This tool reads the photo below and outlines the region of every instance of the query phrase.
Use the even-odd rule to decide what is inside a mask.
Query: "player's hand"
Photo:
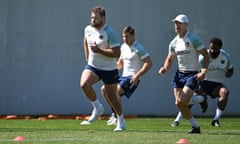
[[[97,46],[96,42],[91,43],[89,44],[91,49],[94,53],[100,53],[101,49]]]
[[[195,75],[196,80],[201,81],[203,81],[205,78],[205,73],[200,72]]]
[[[96,53],[100,53],[100,49],[96,44],[95,46],[91,46],[91,50]]]
[[[137,76],[133,75],[130,81],[131,86],[129,87],[131,88],[138,83],[139,79]]]
[[[165,67],[161,67],[158,72],[159,74],[163,74],[167,72],[167,69]]]

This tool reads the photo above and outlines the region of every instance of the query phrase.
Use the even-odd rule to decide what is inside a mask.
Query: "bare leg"
[[[117,92],[116,94],[117,88],[117,84],[104,84],[104,89],[105,87],[104,94],[105,98],[109,104],[119,116],[120,115],[122,114],[122,109],[121,104],[118,97],[117,96]]]
[[[98,82],[99,80],[98,76],[94,73],[88,70],[84,70],[82,73],[80,81],[80,86],[84,92],[86,96],[87,96],[90,101],[95,101],[97,99],[96,94],[93,88],[92,89],[92,85]]]
[[[193,90],[189,89],[191,88],[185,87],[183,89],[175,88],[174,91],[176,102],[175,100],[177,107],[178,105],[178,107],[184,118],[188,120],[191,124],[192,126],[192,130],[188,132],[191,133],[200,133],[200,128],[198,124],[195,120],[188,106],[189,101],[191,97],[193,94]]]
[[[113,108],[117,115],[117,125],[115,129],[113,130],[117,132],[120,131],[124,131],[125,129],[125,122],[122,112],[122,108],[121,103],[119,99],[120,99],[117,95],[116,90],[117,92],[117,84],[104,84],[104,92],[103,92],[106,99],[108,99],[109,105]]]
[[[84,70],[81,77],[80,84],[80,85],[86,96],[90,101],[93,107],[93,109],[91,115],[88,119],[87,121],[83,121],[82,120],[81,125],[88,125],[97,119],[104,111],[104,109],[102,105],[98,100],[95,92],[93,88],[92,89],[92,85],[99,81],[99,80],[98,76],[94,73],[88,70]]]
[[[185,87],[182,89],[176,88],[174,89],[175,101],[176,99],[175,103],[181,112],[184,118],[188,120],[188,119],[192,118],[192,115],[190,109],[188,108],[188,104],[190,99],[193,94],[193,92],[190,88],[186,87]]]
[[[193,106],[191,105],[198,104],[204,101],[204,97],[201,95],[193,95],[190,100],[188,104],[188,107],[190,108]],[[173,127],[175,127],[179,125],[182,119],[182,117],[183,117],[181,112],[179,111],[175,119],[171,125]]]
[[[113,112],[115,113],[115,110],[113,109],[113,105],[112,104],[110,99],[109,101],[109,97],[106,95],[106,91],[105,86],[104,84],[101,88],[101,92],[105,99],[113,110],[114,110]],[[119,102],[121,103],[121,96],[124,92],[122,88],[121,89],[120,85],[117,85],[117,93],[116,94]]]

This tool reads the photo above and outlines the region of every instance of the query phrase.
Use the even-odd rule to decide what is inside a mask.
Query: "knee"
[[[221,88],[219,92],[220,97],[223,99],[227,99],[228,98],[229,92],[227,88]]]
[[[181,108],[182,107],[187,106],[187,103],[181,100],[176,100],[175,105],[176,103],[176,106]]]
[[[84,83],[80,81],[80,88],[84,89],[84,88],[86,84],[87,83]]]
[[[85,89],[89,87],[91,87],[89,86],[91,85],[86,82],[80,82],[80,87],[81,89]]]
[[[104,92],[105,92],[105,89],[104,84],[101,88],[101,91]]]

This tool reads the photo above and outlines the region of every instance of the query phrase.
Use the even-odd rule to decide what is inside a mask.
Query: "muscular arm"
[[[206,73],[207,69],[208,69],[209,61],[209,56],[207,51],[205,47],[204,49],[202,49],[198,52],[204,57],[203,60],[203,65],[201,71],[202,72]]]
[[[160,74],[164,74],[165,73],[169,70],[174,60],[175,56],[169,53],[165,60],[164,65],[160,68],[158,73]]]
[[[150,57],[151,56],[147,56],[147,57],[143,59],[144,63],[142,67],[134,76],[137,80],[138,79],[148,71],[150,70],[153,64],[152,65],[152,61]]]
[[[117,69],[119,70],[123,68],[123,64],[124,64],[123,60],[119,58],[117,62]]]
[[[198,51],[203,57],[203,64],[201,69],[201,73],[200,71],[199,73],[195,75],[197,80],[204,80],[205,76],[206,75],[209,63],[209,56],[207,51],[205,47],[204,49],[202,49],[199,51]]]
[[[100,48],[96,45],[94,46],[91,47],[91,48],[93,52],[102,54],[103,55],[110,57],[119,57],[120,55],[120,46],[118,46],[111,48]]]
[[[84,50],[85,56],[86,61],[88,62],[89,51],[88,50],[88,44],[86,38],[84,38],[84,43],[83,41],[84,46]]]

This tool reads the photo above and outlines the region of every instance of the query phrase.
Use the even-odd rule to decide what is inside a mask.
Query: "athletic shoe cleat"
[[[107,124],[108,126],[113,125],[117,125],[117,118],[116,118],[114,113],[112,113],[112,114],[107,122]]]
[[[204,113],[205,113],[208,107],[207,98],[207,96],[205,95],[203,95],[204,99],[203,102],[199,103],[201,107],[201,112]]]
[[[111,119],[111,121],[108,121],[107,124],[109,126],[113,125],[117,125],[117,118],[113,117],[115,118]]]
[[[81,122],[80,125],[90,125],[91,123],[89,121],[85,120]]]
[[[175,127],[179,126],[179,122],[177,121],[173,121],[175,122],[172,122],[171,126],[174,127]]]
[[[89,125],[96,120],[97,120],[99,116],[103,114],[104,110],[104,109],[102,106],[100,109],[96,109],[94,108],[91,115],[87,121],[84,121],[79,124],[83,125]]]
[[[124,119],[120,119],[122,120],[117,121],[117,125],[115,129],[114,128],[114,132],[121,132],[125,130],[126,128],[126,121]]]
[[[188,134],[200,134],[201,132],[200,127],[192,127],[192,129],[188,131]]]
[[[102,107],[98,108],[100,109],[95,109],[93,110],[91,115],[88,120],[90,123],[91,123],[98,119],[99,116],[103,114],[104,110],[104,108]]]
[[[221,126],[219,122],[219,120],[212,120],[211,125],[215,127],[220,127]]]

